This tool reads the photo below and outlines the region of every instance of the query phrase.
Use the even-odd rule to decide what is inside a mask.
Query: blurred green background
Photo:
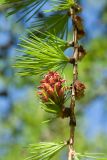
[[[54,119],[48,123],[41,123],[44,121],[53,117],[45,112],[40,108],[40,103],[37,98],[36,93],[36,89],[39,84],[39,80],[38,76],[33,83],[30,77],[22,78],[16,75],[16,70],[12,66],[12,61],[16,55],[21,53],[16,52],[17,45],[19,41],[19,37],[23,34],[26,34],[26,28],[31,24],[29,23],[26,24],[22,21],[16,24],[16,20],[19,15],[17,14],[13,16],[7,17],[4,9],[0,7],[0,160],[22,160],[26,157],[27,153],[26,145],[37,142],[44,141],[58,141],[67,140],[69,136],[69,131],[68,120]],[[86,33],[86,37],[82,40],[87,50],[87,54],[83,61],[79,63],[79,79],[87,85],[86,94],[84,98],[77,103],[76,109],[77,121],[77,125],[75,137],[75,148],[77,152],[100,152],[107,153],[107,1],[105,0],[100,1],[96,0],[80,0],[81,3],[84,9],[82,15],[84,20],[84,24]],[[70,84],[72,76],[72,68],[68,65],[64,71],[64,75],[67,79],[67,83]],[[58,160],[60,155],[60,159],[66,159],[67,151],[61,153],[58,157],[52,158]],[[69,56],[70,50],[65,51]]]

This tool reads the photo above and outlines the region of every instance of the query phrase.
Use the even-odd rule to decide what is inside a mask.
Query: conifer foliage
[[[64,68],[69,61],[70,61],[68,57],[65,56],[63,50],[62,51],[61,47],[66,47],[67,43],[63,40],[59,39],[59,38],[54,36],[54,35],[47,33],[46,35],[45,33],[46,39],[42,38],[43,37],[38,37],[32,33],[30,34],[30,38],[22,38],[20,46],[24,48],[23,52],[24,54],[22,59],[22,55],[21,57],[18,57],[17,63],[14,65],[18,68],[24,69],[21,72],[20,70],[20,74],[24,76],[27,75],[34,75],[41,74],[41,75],[49,71],[50,70],[57,70],[61,68],[61,69],[65,69]]]
[[[91,154],[84,154],[76,153],[74,146],[74,137],[76,124],[75,109],[75,101],[78,100],[84,96],[86,87],[78,78],[78,61],[82,60],[86,54],[84,47],[80,43],[79,45],[79,40],[84,37],[85,34],[84,29],[83,22],[82,18],[78,15],[82,10],[81,6],[77,4],[75,0],[14,0],[5,0],[5,2],[1,4],[4,7],[8,8],[8,15],[11,15],[20,12],[22,13],[19,19],[20,20],[24,18],[28,21],[38,13],[46,3],[50,2],[50,8],[47,10],[45,10],[45,13],[50,12],[50,14],[46,15],[36,19],[32,26],[32,27],[36,29],[29,32],[30,37],[22,37],[20,44],[20,50],[23,54],[17,57],[17,59],[15,63],[15,67],[18,68],[19,74],[25,76],[31,76],[42,75],[43,79],[41,79],[40,84],[38,88],[38,94],[40,98],[41,104],[42,102],[42,107],[45,111],[55,115],[56,119],[59,117],[63,119],[66,118],[70,118],[70,136],[66,142],[53,143],[51,142],[43,142],[36,144],[29,145],[29,150],[30,156],[26,159],[31,160],[49,160],[59,151],[65,147],[68,147],[69,151],[68,152],[68,160],[78,160],[84,157],[87,158],[93,157],[93,155]],[[66,86],[66,81],[68,80],[63,79],[61,74],[68,63],[72,64],[73,70],[73,79],[71,80],[72,86]],[[72,20],[73,28],[73,38],[70,42],[63,40],[68,38],[69,20]],[[64,52],[68,47],[73,47],[73,57],[67,57]],[[68,98],[72,99],[70,105],[66,107],[65,103]],[[95,157],[94,158],[98,159],[100,157]]]

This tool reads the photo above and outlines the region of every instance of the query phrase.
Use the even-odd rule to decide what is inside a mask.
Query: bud
[[[83,21],[81,17],[76,15],[75,14],[73,21],[76,27],[79,31],[83,30],[84,26],[83,28]]]
[[[76,13],[78,13],[82,11],[82,7],[76,3],[72,8],[73,8]]]
[[[78,49],[79,52],[78,59],[79,60],[81,61],[83,59],[86,54],[86,52],[84,48],[82,48],[84,47],[80,45]]]
[[[84,30],[77,30],[77,39],[79,40],[84,37],[85,33]]]
[[[75,95],[76,99],[79,99],[83,97],[84,95],[85,90],[84,92],[85,88],[86,89],[85,85],[78,80],[76,80],[74,84],[75,91]]]

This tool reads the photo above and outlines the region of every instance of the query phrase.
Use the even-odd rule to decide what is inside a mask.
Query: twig
[[[72,9],[70,9],[71,16],[73,24],[73,35],[74,49],[73,58],[75,59],[75,63],[73,63],[73,77],[72,90],[71,101],[70,108],[71,112],[70,119],[70,132],[69,147],[68,160],[73,160],[75,155],[75,152],[73,147],[74,145],[74,138],[76,123],[75,110],[74,112],[75,106],[75,91],[74,84],[75,82],[78,78],[78,67],[77,63],[78,59],[78,44],[77,33],[77,29],[74,23],[74,21],[75,11]]]

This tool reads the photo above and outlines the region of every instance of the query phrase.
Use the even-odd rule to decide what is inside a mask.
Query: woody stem
[[[73,64],[73,76],[72,91],[71,99],[70,108],[71,112],[70,117],[70,132],[69,147],[68,160],[74,160],[74,138],[76,123],[75,110],[74,112],[75,106],[75,91],[74,84],[75,82],[78,78],[78,63],[77,65],[78,57],[78,44],[77,33],[77,29],[74,23],[74,21],[75,11],[72,9],[70,9],[71,16],[73,24],[73,34],[74,50],[73,57],[75,60],[75,62]]]

